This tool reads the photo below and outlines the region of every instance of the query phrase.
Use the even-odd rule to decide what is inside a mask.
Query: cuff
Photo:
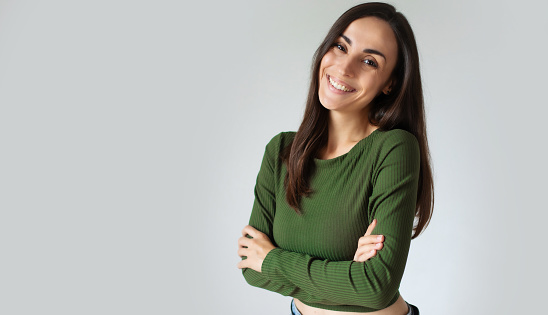
[[[267,255],[263,261],[261,267],[261,271],[265,276],[271,280],[277,281],[283,281],[286,279],[282,275],[277,272],[279,262],[282,261],[282,257],[284,250],[278,247],[271,250]]]

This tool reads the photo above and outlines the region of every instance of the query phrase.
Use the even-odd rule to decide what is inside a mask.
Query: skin
[[[373,99],[381,93],[389,93],[396,80],[392,77],[392,72],[397,62],[397,42],[390,26],[385,21],[372,17],[366,17],[352,22],[321,60],[319,74],[319,98],[322,105],[330,110],[328,128],[328,144],[320,153],[320,158],[329,159],[348,152],[357,142],[366,137],[376,129],[368,120],[369,105]],[[330,85],[330,79],[343,86],[349,91],[341,91]]]
[[[329,159],[345,154],[358,142],[369,135],[376,129],[368,120],[369,106],[372,100],[381,93],[389,93],[395,82],[392,73],[397,61],[398,48],[395,36],[388,23],[375,17],[367,17],[353,21],[323,57],[320,64],[318,93],[321,104],[329,111],[328,136],[327,144],[318,154],[318,158]],[[266,255],[275,247],[265,234],[248,225],[242,231],[242,236],[238,240],[238,255],[248,257],[238,263],[238,268],[251,268],[259,272]],[[377,222],[376,218],[368,228],[366,233],[357,240],[357,248],[353,261],[363,262],[374,257],[383,246],[384,236],[372,234]],[[409,308],[401,296],[396,302],[383,310],[367,313],[352,312],[352,314],[375,315],[400,315],[407,314]],[[345,312],[339,312],[311,307],[295,299],[296,306],[303,315],[317,314],[322,315],[349,314]]]

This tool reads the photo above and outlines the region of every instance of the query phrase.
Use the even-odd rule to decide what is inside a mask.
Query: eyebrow
[[[372,49],[367,48],[362,51],[365,53],[367,53],[379,55],[385,59],[386,61],[386,58],[384,54],[377,50],[373,49]],[[352,45],[352,41],[346,36],[342,34],[340,36],[350,45]]]

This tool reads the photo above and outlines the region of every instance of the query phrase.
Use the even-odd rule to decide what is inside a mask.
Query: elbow
[[[265,289],[274,292],[276,292],[284,296],[294,296],[299,293],[298,288],[292,285],[289,285],[272,281],[266,278],[260,273],[252,269],[244,268],[242,272],[245,279],[248,284],[255,287]]]
[[[356,302],[360,305],[371,308],[375,310],[381,310],[387,308],[397,300],[399,293],[398,291],[401,278],[399,274],[395,274],[386,270],[381,269],[374,272],[366,273],[362,273],[360,281],[355,281],[355,294]]]
[[[253,274],[253,270],[252,270],[248,268],[243,268],[242,270],[242,274],[245,280],[249,285],[254,286],[258,286],[257,279]]]
[[[356,281],[356,293],[361,295],[360,301],[363,301],[364,306],[379,310],[385,309],[393,304],[399,298],[399,288],[403,275],[404,266],[398,265],[385,260],[381,260],[382,256],[380,256],[368,264],[363,264],[360,269],[356,268],[361,281]]]
[[[392,302],[395,302],[394,296],[391,296],[387,295],[385,296],[380,297],[377,299],[372,304],[366,305],[378,310],[382,310],[388,307],[394,303]]]
[[[377,290],[372,294],[371,299],[365,306],[367,306],[379,310],[385,309],[394,303],[397,299],[399,294],[398,291],[398,284],[394,285],[393,283],[386,283],[379,286]]]
[[[262,277],[261,273],[249,268],[243,268],[242,271],[244,278],[249,285],[256,287],[262,288],[266,285],[268,284],[268,280],[267,280],[263,277]]]

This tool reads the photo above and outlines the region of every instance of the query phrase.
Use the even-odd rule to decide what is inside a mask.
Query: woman
[[[283,132],[275,136],[267,145],[255,188],[255,199],[249,224],[243,229],[237,254],[243,258],[238,264],[249,284],[293,297],[292,314],[340,314],[344,313],[390,315],[418,314],[418,309],[404,301],[398,290],[405,266],[411,239],[419,235],[429,222],[433,205],[433,184],[425,126],[424,109],[417,48],[413,33],[405,17],[391,6],[383,3],[367,3],[351,8],[335,22],[314,56],[311,83],[303,122],[297,132]]]

